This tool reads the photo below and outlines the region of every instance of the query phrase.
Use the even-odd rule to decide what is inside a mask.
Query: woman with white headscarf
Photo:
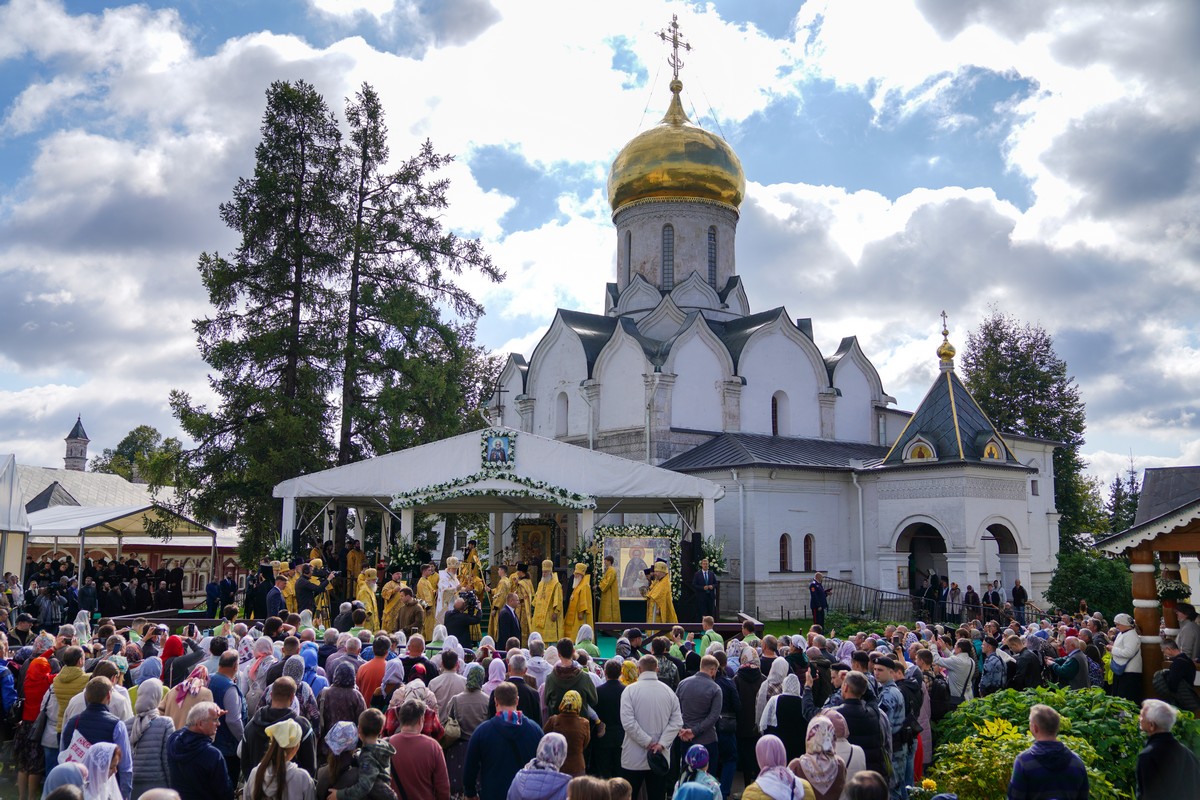
[[[789,759],[800,757],[805,751],[804,729],[807,722],[804,712],[803,689],[799,678],[793,673],[789,672],[783,680],[781,693],[770,697],[767,701],[760,719],[759,728],[764,733],[778,736],[784,744]]]
[[[125,721],[130,746],[133,769],[133,782],[132,797],[138,797],[150,788],[168,785],[168,767],[167,740],[176,728],[171,718],[160,713],[158,709],[164,691],[162,682],[157,679],[148,679],[139,685],[133,718]]]
[[[594,659],[600,658],[600,652],[595,642],[595,635],[592,626],[588,624],[583,624],[579,626],[576,638],[576,650],[582,650],[587,653]]]
[[[568,745],[566,738],[560,733],[546,733],[539,743],[535,757],[516,773],[507,793],[507,800],[566,800],[568,783],[572,777],[560,771],[567,757]]]
[[[772,663],[766,679],[759,688],[756,696],[755,711],[755,720],[760,732],[762,731],[761,723],[767,702],[774,697],[782,693],[784,682],[790,671],[787,662],[783,659],[777,658]]]
[[[84,784],[84,800],[123,800],[116,775],[120,759],[120,752],[117,745],[109,743],[96,743],[91,745],[84,757],[83,765],[87,771],[87,777]]]

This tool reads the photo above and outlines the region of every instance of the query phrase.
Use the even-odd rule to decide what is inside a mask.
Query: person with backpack
[[[1007,686],[1008,680],[1007,668],[998,653],[998,642],[992,637],[988,636],[983,639],[984,664],[979,686],[981,697],[1003,690]]]

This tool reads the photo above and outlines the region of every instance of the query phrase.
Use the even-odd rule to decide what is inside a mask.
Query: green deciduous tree
[[[1110,621],[1116,613],[1124,612],[1128,614],[1132,607],[1131,579],[1127,560],[1120,558],[1110,558],[1093,550],[1080,551],[1059,554],[1057,566],[1045,594],[1047,599],[1056,606],[1073,612],[1078,609],[1080,600],[1086,600],[1091,611],[1099,611]]]
[[[139,425],[132,430],[113,448],[106,448],[89,462],[89,469],[94,472],[120,475],[130,481],[152,482],[161,485],[169,485],[173,479],[172,466],[182,450],[182,444],[177,438],[171,437],[164,439],[157,429],[149,425]]]
[[[1088,511],[1090,490],[1082,472],[1086,466],[1079,452],[1084,442],[1085,410],[1078,386],[1054,348],[1053,339],[1045,329],[993,310],[977,329],[969,333],[966,353],[962,360],[965,384],[992,422],[1002,431],[1061,442],[1053,457],[1056,507],[1061,516],[1059,526],[1061,550],[1070,551],[1081,547],[1081,535],[1094,531],[1095,519]]]

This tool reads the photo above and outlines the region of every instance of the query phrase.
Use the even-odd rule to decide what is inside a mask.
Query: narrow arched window
[[[806,534],[803,540],[803,572],[814,572],[815,554],[814,556],[815,544],[815,540],[813,534]]]
[[[715,226],[711,226],[708,230],[708,282],[715,290],[717,283],[717,232]]]
[[[564,392],[560,392],[556,399],[555,414],[555,428],[556,436],[566,436],[568,432],[568,395]]]
[[[631,280],[632,274],[632,237],[631,232],[627,231],[625,237],[624,282],[627,286]]]
[[[771,431],[773,436],[790,436],[790,414],[788,397],[784,391],[776,391],[771,398]]]
[[[668,291],[672,289],[674,284],[674,230],[672,224],[665,224],[662,230],[662,289]]]
[[[790,535],[784,532],[779,539],[779,572],[791,572]]]

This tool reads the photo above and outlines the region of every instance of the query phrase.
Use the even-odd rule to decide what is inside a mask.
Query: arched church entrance
[[[993,580],[999,579],[1006,593],[1011,590],[1014,580],[1020,577],[1017,571],[1017,562],[1018,546],[1015,534],[1006,523],[997,522],[988,525],[981,537],[981,548],[982,558],[980,583],[989,586]],[[981,595],[984,588],[980,587]]]
[[[918,591],[924,581],[932,575],[943,576],[947,575],[946,540],[934,526],[925,522],[916,522],[905,527],[898,538],[896,548],[898,553],[907,554],[909,589],[910,593]]]

